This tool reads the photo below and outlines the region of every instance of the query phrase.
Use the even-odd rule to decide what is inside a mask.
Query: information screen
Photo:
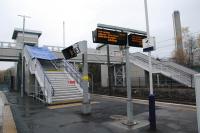
[[[129,46],[136,47],[141,47],[142,49],[143,46],[142,41],[145,37],[146,38],[148,37],[144,35],[133,34],[129,34],[128,36],[128,40]]]
[[[93,42],[96,43],[110,44],[115,45],[126,45],[127,43],[127,33],[123,32],[114,31],[105,29],[101,29],[97,28],[94,32],[93,30]]]

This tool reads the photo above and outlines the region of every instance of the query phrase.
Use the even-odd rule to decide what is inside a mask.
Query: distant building
[[[175,48],[178,49],[183,49],[182,33],[181,28],[181,24],[180,15],[179,11],[174,11],[173,16],[173,21],[174,29],[175,43]]]
[[[197,49],[193,50],[193,65],[196,66],[200,66],[200,48],[195,48]]]

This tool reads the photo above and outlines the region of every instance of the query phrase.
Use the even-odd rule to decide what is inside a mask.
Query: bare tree
[[[173,57],[175,61],[179,64],[184,65],[186,65],[188,61],[188,57],[186,53],[183,49],[176,49],[173,53]]]
[[[183,49],[179,48],[174,51],[173,56],[176,62],[183,65],[188,65],[190,67],[194,66],[193,65],[193,51],[196,41],[194,37],[190,32],[188,27],[183,27],[182,30],[183,47]]]

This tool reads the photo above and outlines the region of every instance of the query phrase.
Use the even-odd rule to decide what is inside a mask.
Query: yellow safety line
[[[3,133],[17,133],[16,127],[13,117],[11,110],[9,105],[5,105],[7,106],[4,106],[3,115]]]
[[[55,109],[64,108],[71,107],[80,106],[83,104],[81,103],[72,103],[70,104],[64,104],[58,105],[48,106],[48,109]],[[98,102],[91,102],[91,104],[96,104],[100,102]]]

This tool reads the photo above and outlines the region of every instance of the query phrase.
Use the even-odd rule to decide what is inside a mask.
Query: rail
[[[98,50],[92,49],[88,49],[88,54],[95,55],[107,55],[107,52],[105,51]],[[50,46],[44,45],[44,47],[46,47],[51,51],[57,52],[61,52],[65,47],[55,46]],[[110,51],[110,56],[121,56],[119,57],[123,56],[122,52],[120,51],[112,51],[111,53]]]
[[[165,75],[169,76],[174,79],[184,84],[186,84],[191,87],[195,86],[194,85],[194,80],[192,79],[194,79],[192,70],[188,71],[185,71],[181,69],[179,69],[180,67],[177,68],[177,66],[169,63],[165,64],[167,63],[159,61],[158,60],[152,59],[152,64],[154,72],[156,72],[156,71],[164,74]],[[131,59],[138,63],[144,67],[148,70],[148,56],[145,55],[140,53],[133,53],[135,54],[131,54]]]
[[[52,85],[48,77],[43,69],[43,68],[38,59],[32,59],[28,53],[28,51],[25,47],[24,51],[24,55],[26,60],[26,63],[28,63],[28,67],[29,67],[31,73],[33,73],[38,77],[38,81],[40,84],[41,86],[43,83],[43,87],[42,85],[41,88],[43,92],[43,93],[47,92],[47,94],[45,94],[48,98],[48,102],[52,101],[51,100],[51,97],[49,96],[54,96],[55,90]],[[47,88],[51,88],[50,90]]]
[[[80,72],[77,71],[75,67],[74,69],[74,66],[67,61],[65,60],[63,60],[64,64],[64,67],[67,72],[80,84],[81,82],[81,76]]]
[[[17,47],[17,43],[13,42],[0,42],[0,48],[12,48],[21,49],[18,45]]]
[[[45,81],[49,82],[48,83],[47,85],[51,87],[53,91],[51,92],[52,96],[54,96],[55,90],[52,85],[48,77],[44,71],[42,66],[38,60],[36,59],[35,58],[36,62],[36,67],[38,63],[39,67],[39,72],[40,70],[43,71],[39,73],[43,73],[44,77],[44,88],[45,86]],[[37,69],[36,70],[37,72]],[[47,86],[47,88],[48,88],[48,87]]]

